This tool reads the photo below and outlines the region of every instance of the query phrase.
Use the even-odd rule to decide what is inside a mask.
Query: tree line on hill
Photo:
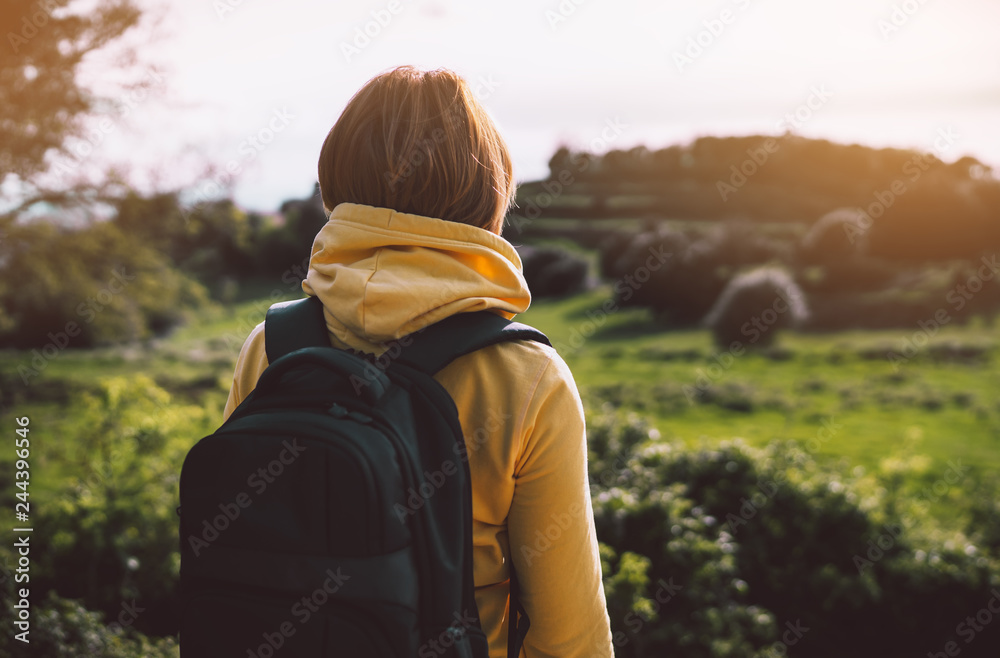
[[[111,218],[67,227],[54,217],[0,223],[0,347],[28,348],[88,347],[147,339],[164,333],[213,303],[228,303],[240,296],[241,285],[251,281],[269,281],[294,294],[305,275],[313,237],[326,220],[319,202],[312,198],[284,203],[278,217],[243,211],[229,198],[186,207],[175,192],[143,196],[133,191],[113,201]]]
[[[933,152],[893,148],[879,149],[787,134],[782,136],[702,137],[687,145],[675,145],[653,151],[643,146],[625,150],[613,150],[601,155],[560,148],[549,161],[550,175],[546,180],[527,183],[519,189],[517,215],[523,224],[540,217],[610,218],[643,217],[694,219],[744,219],[759,223],[776,222],[811,222],[837,208],[859,209],[872,255],[897,260],[917,261],[971,258],[985,247],[1000,247],[1000,183],[989,167],[968,155],[949,163],[939,158],[954,147],[955,136],[944,130],[937,137]]]
[[[668,328],[710,327],[720,345],[769,345],[782,326],[812,330],[915,328],[926,339],[951,322],[964,323],[977,316],[994,317],[1000,308],[1000,183],[986,166],[969,157],[947,164],[935,155],[897,149],[876,149],[787,136],[780,138],[755,137],[701,138],[686,147],[674,146],[653,152],[643,147],[597,155],[560,149],[551,159],[549,179],[522,185],[508,234],[529,244],[521,247],[526,277],[535,296],[565,296],[585,289],[589,280],[586,259],[562,248],[530,244],[555,238],[598,252],[599,275],[612,285],[614,307],[649,307]],[[657,249],[667,255],[658,267],[648,268],[648,255]],[[614,220],[642,217],[638,230]],[[581,219],[560,229],[557,218]]]

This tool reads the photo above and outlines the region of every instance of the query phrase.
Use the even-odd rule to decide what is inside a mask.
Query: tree
[[[81,136],[84,127],[83,120],[95,111],[105,99],[80,83],[77,77],[78,68],[87,54],[104,48],[117,41],[140,21],[141,12],[133,0],[99,0],[84,13],[73,0],[5,0],[0,11],[0,19],[5,51],[0,62],[0,184],[13,175],[23,181],[30,181],[48,168],[47,155],[66,151],[67,139]]]

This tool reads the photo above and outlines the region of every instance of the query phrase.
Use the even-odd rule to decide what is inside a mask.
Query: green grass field
[[[517,318],[546,332],[571,366],[585,400],[592,404],[604,398],[653,418],[662,435],[693,444],[701,439],[740,437],[755,445],[778,439],[796,439],[814,448],[818,457],[845,458],[848,465],[871,468],[895,454],[920,454],[930,457],[929,474],[946,468],[948,460],[959,459],[991,472],[1000,468],[1000,374],[995,367],[996,334],[986,327],[946,327],[907,363],[895,365],[886,358],[887,352],[901,350],[901,341],[913,332],[857,332],[826,335],[785,333],[775,347],[763,353],[734,356],[714,346],[707,331],[664,332],[656,326],[647,311],[636,309],[601,311],[608,291],[600,291],[562,301],[538,303]],[[699,388],[712,390],[711,401],[696,398]],[[957,350],[965,359],[945,358]]]
[[[547,332],[574,372],[587,408],[593,412],[603,405],[649,417],[662,437],[691,445],[740,437],[755,445],[786,439],[798,440],[832,469],[880,469],[909,459],[906,475],[916,486],[939,479],[953,459],[972,466],[982,474],[1000,472],[1000,372],[996,371],[996,333],[984,326],[947,327],[909,362],[897,367],[885,358],[886,351],[899,349],[906,332],[862,332],[825,335],[784,333],[774,348],[762,353],[731,356],[715,347],[707,331],[662,331],[644,309],[600,310],[610,291],[602,289],[566,300],[536,302],[519,319]],[[260,322],[270,301],[266,298],[219,310],[173,332],[170,336],[140,346],[64,351],[53,358],[24,386],[17,367],[31,365],[31,353],[0,351],[5,417],[29,415],[42,447],[34,454],[35,484],[41,491],[60,488],[85,456],[76,454],[74,438],[88,430],[80,425],[81,396],[102,378],[147,375],[171,396],[157,406],[184,408],[196,440],[219,425],[239,347],[253,326]]]

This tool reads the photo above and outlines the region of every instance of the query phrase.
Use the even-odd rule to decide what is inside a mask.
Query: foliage
[[[718,267],[712,245],[704,241],[694,242],[682,232],[666,228],[659,228],[654,231],[642,233],[636,236],[609,273],[617,277],[614,289],[616,303],[620,306],[647,306],[671,324],[681,326],[694,324],[707,311],[715,297],[725,285],[727,273]]]
[[[625,234],[608,241],[601,254],[602,275],[616,279],[614,289],[616,303],[621,306],[644,306],[652,309],[670,326],[691,326],[703,318],[735,272],[743,266],[765,263],[787,257],[780,245],[759,235],[750,225],[743,223],[729,223],[718,226],[706,234],[694,234],[664,225],[654,225],[630,238]]]
[[[789,336],[790,361],[774,362],[764,353],[742,356],[704,390],[718,393],[740,389],[752,405],[752,415],[730,411],[723,401],[689,405],[681,388],[700,385],[694,372],[717,363],[704,332],[634,332],[615,342],[593,343],[572,366],[587,406],[592,490],[616,649],[619,656],[860,656],[922,655],[939,648],[961,620],[989,602],[988,573],[998,573],[995,544],[996,488],[990,480],[954,488],[939,503],[967,532],[945,529],[915,497],[938,476],[908,454],[978,454],[991,460],[989,427],[997,426],[990,352],[967,342],[929,345],[927,359],[894,374],[874,336],[838,337],[836,345],[813,336]],[[33,597],[50,588],[113,621],[132,600],[145,611],[123,633],[173,634],[172,584],[176,576],[176,476],[185,450],[218,416],[202,388],[165,395],[161,385],[131,377],[103,381],[86,395],[75,389],[45,451],[32,456],[51,490],[38,510],[39,535],[55,538],[33,557]],[[960,447],[944,432],[937,447],[903,445],[900,455],[865,473],[832,462],[817,462],[807,435],[797,447],[777,440],[803,425],[813,437],[821,425],[809,415],[825,407],[843,427],[826,448],[856,457],[861,444],[881,457],[896,440],[900,415],[931,430],[933,418],[966,438]],[[165,382],[191,364],[190,353],[205,352],[189,376],[227,385],[232,365],[224,366],[217,328],[203,321],[136,357],[135,369],[161,372]],[[71,649],[83,645],[83,611],[53,605],[61,617],[48,617]],[[904,533],[860,574],[857,564],[895,521],[904,524]],[[708,434],[713,442],[689,447],[663,437],[642,417],[624,413],[640,405],[665,434]],[[97,372],[98,353],[66,354],[61,372]],[[995,636],[984,632],[962,655],[996,655]],[[719,438],[761,427],[758,450]],[[795,646],[782,647],[780,637],[799,619],[809,630]],[[749,519],[743,519],[743,498],[759,503],[782,472],[786,478]],[[628,309],[608,318],[606,329],[643,314]],[[770,399],[780,399],[791,411],[767,414]],[[536,318],[525,318],[559,340],[563,334]],[[970,328],[948,328],[949,341],[972,334]],[[131,644],[124,655],[161,655]],[[578,308],[583,300],[567,299],[551,306]],[[86,573],[94,568],[103,576],[94,584]],[[602,356],[610,347],[618,350],[612,362]],[[929,411],[932,400],[942,400],[943,408]],[[959,414],[979,418],[964,425]]]
[[[199,203],[192,207],[183,207],[176,192],[142,195],[130,190],[112,201],[113,217],[74,228],[63,227],[48,217],[0,226],[0,346],[53,349],[133,342],[161,335],[212,306],[210,296],[223,301],[234,301],[252,278],[271,282],[268,287],[296,291],[307,272],[312,240],[326,218],[314,199],[286,202],[283,222],[242,211],[229,199]],[[553,268],[549,276],[562,289],[572,289],[586,263],[575,259]]]
[[[102,614],[90,611],[79,601],[65,599],[50,592],[44,602],[33,606],[29,636],[31,645],[23,645],[13,638],[14,631],[5,632],[0,639],[0,655],[16,656],[28,646],[32,658],[134,658],[139,655],[145,658],[179,658],[179,647],[173,638],[149,638],[129,626],[124,626],[116,621],[105,625]],[[6,629],[12,629],[15,617],[14,600],[6,591],[0,609],[0,621]]]
[[[868,248],[867,231],[870,225],[866,225],[864,212],[860,209],[840,208],[825,214],[812,225],[801,241],[799,253],[803,261],[812,264],[822,264],[849,261],[860,255],[864,255]]]
[[[522,247],[518,251],[522,261],[523,274],[533,298],[564,297],[578,293],[586,288],[589,267],[586,260],[558,247]]]
[[[996,562],[973,549],[939,548],[942,536],[927,535],[928,519],[913,508],[904,517],[894,516],[882,489],[871,478],[847,477],[821,470],[811,455],[796,444],[775,443],[760,451],[734,441],[689,451],[658,439],[641,420],[609,416],[591,419],[601,436],[592,474],[598,535],[605,544],[606,582],[618,656],[718,656],[795,655],[815,657],[917,655],[951,640],[964,611],[977,611],[990,599]],[[979,656],[994,655],[1000,643],[995,635],[984,635],[963,654]],[[657,615],[647,614],[658,596]],[[797,635],[784,632],[792,628],[805,629]]]
[[[750,347],[767,347],[771,345],[780,329],[801,324],[808,314],[803,293],[785,270],[769,266],[740,274],[729,282],[704,320],[704,324],[711,329],[717,345],[728,349],[733,343],[740,343]]]
[[[107,100],[76,80],[77,68],[88,54],[107,48],[138,23],[141,11],[132,0],[102,0],[88,7],[86,13],[69,10],[70,0],[8,0],[0,13],[0,32],[8,42],[0,68],[0,173],[0,183],[10,173],[26,181],[47,168],[46,155],[55,152],[68,153],[67,138],[83,136],[83,120]]]
[[[786,134],[782,136],[700,137],[688,144],[674,145],[653,151],[640,147],[597,154],[560,149],[551,159],[549,180],[522,184],[518,191],[518,205],[525,208],[545,207],[547,216],[598,219],[622,217],[621,208],[629,208],[628,216],[651,214],[688,219],[722,219],[740,217],[756,222],[802,222],[824,215],[832,209],[856,208],[867,215],[862,224],[871,228],[861,237],[871,256],[914,263],[925,260],[976,259],[982,250],[1000,248],[1000,224],[997,220],[1000,183],[987,166],[968,156],[947,164],[932,153],[893,148],[878,149]],[[542,206],[538,202],[555,181],[559,181],[560,197]],[[573,174],[566,185],[566,172]]]
[[[136,628],[161,633],[169,631],[173,622],[175,589],[179,566],[177,527],[178,476],[183,458],[197,436],[205,411],[198,407],[179,404],[148,378],[142,375],[129,378],[115,378],[101,382],[97,393],[85,393],[79,403],[76,435],[66,442],[63,467],[71,475],[59,494],[40,508],[36,522],[37,534],[48,538],[45,551],[34,557],[39,576],[32,578],[34,592],[56,591],[62,596],[84,600],[88,608],[116,616],[124,602],[134,601],[150,612],[139,615],[135,622]]]
[[[164,255],[151,246],[124,232],[113,222],[99,222],[81,229],[62,228],[44,221],[9,225],[0,246],[0,305],[4,311],[0,324],[0,340],[4,345],[24,348],[52,346],[57,351],[67,347],[84,347],[107,343],[145,339],[161,333],[182,321],[190,310],[204,308],[208,301],[204,288],[189,277],[173,268]]]

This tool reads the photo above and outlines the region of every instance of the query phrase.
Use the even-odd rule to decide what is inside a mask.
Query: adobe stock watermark
[[[335,571],[332,567],[325,571],[326,578],[315,590],[303,596],[293,604],[289,610],[289,614],[297,620],[300,626],[305,624],[336,594],[352,576],[342,573],[342,568],[338,566]],[[294,636],[298,629],[292,621],[285,621],[272,631],[266,631],[261,634],[262,642],[255,648],[247,648],[246,658],[272,658],[288,639]]]
[[[360,395],[362,389],[366,388],[379,379],[385,372],[404,352],[414,341],[416,337],[434,324],[430,324],[396,339],[380,344],[381,352],[377,354],[369,353],[362,357],[365,361],[363,376],[352,374],[349,380],[354,390],[355,394]],[[462,288],[457,281],[448,281],[442,280],[435,290],[435,298],[430,300],[426,307],[431,308],[436,308],[449,302],[463,294]],[[411,318],[406,322],[402,323],[403,328],[407,326],[415,319]]]
[[[465,633],[471,627],[477,623],[478,617],[467,610],[452,613],[455,621],[435,637],[430,639],[418,648],[417,658],[431,658],[445,654]]]
[[[238,319],[237,327],[223,335],[220,339],[229,350],[238,353],[249,335],[257,325],[264,320],[270,305],[293,292],[302,290],[301,286],[302,280],[307,277],[311,255],[305,257],[298,263],[293,264],[282,273],[281,282],[287,285],[287,289],[273,288],[266,299],[262,298],[254,301],[252,309]]]
[[[404,159],[404,166],[397,172],[385,171],[382,176],[388,184],[390,191],[395,191],[396,186],[401,182],[407,179],[422,165],[433,158],[438,146],[448,140],[448,132],[439,127],[431,131],[430,135],[418,141],[410,150]],[[484,76],[480,75],[470,86],[473,93],[479,101],[484,101],[491,97],[502,84],[491,74]],[[449,108],[446,112],[446,123],[451,123],[453,128],[460,128],[464,123],[464,119],[457,114],[457,109]]]
[[[778,469],[773,474],[773,479],[758,479],[757,490],[748,498],[744,496],[740,500],[741,505],[737,514],[732,512],[727,513],[725,526],[728,526],[728,533],[735,537],[740,527],[749,523],[777,494],[781,485],[787,478],[786,470]],[[842,429],[842,425],[835,422],[833,416],[823,419],[822,425],[814,438],[807,443],[807,449],[812,452],[818,451],[821,445],[834,436]]]
[[[983,607],[957,624],[955,632],[964,642],[966,646],[972,643],[978,635],[986,630],[996,617],[1000,617],[1000,589],[994,588],[989,592],[992,596]],[[952,658],[960,654],[962,648],[955,640],[948,640],[941,651],[928,651],[927,658]]]
[[[30,367],[22,363],[18,367],[18,372],[25,386],[29,385],[32,379],[36,378],[44,371],[48,364],[68,347],[72,338],[79,336],[84,328],[75,321],[68,321],[60,331],[47,333],[48,343],[39,348],[31,349]],[[108,283],[95,294],[78,304],[76,311],[78,316],[83,319],[83,324],[89,324],[112,303],[115,297],[122,293],[129,283],[136,278],[135,274],[128,274],[125,268],[112,269],[112,276]]]
[[[879,19],[876,25],[885,41],[889,41],[892,36],[901,29],[908,24],[919,11],[930,0],[903,0],[905,1],[893,5],[888,17]]]
[[[920,489],[915,497],[925,510],[932,504],[937,502],[949,494],[952,488],[963,483],[971,471],[971,467],[964,465],[960,459],[947,461],[947,468],[940,478],[931,484]]]
[[[555,32],[561,24],[566,23],[576,12],[579,7],[589,1],[587,0],[561,0],[554,9],[548,9],[543,13],[546,19],[552,32]]]
[[[953,318],[946,307],[939,307],[932,316],[917,322],[918,329],[908,336],[901,339],[898,351],[889,350],[886,354],[886,358],[893,367],[894,372],[898,372],[901,367],[906,364],[928,345],[931,339],[945,326],[951,322]],[[987,283],[995,279],[1000,271],[1000,262],[995,255],[981,257],[981,265],[965,282],[957,285],[944,296],[955,312],[959,311],[985,287]]]
[[[69,155],[58,154],[53,158],[52,171],[67,175],[75,173],[86,159],[111,135],[118,130],[121,122],[149,98],[151,88],[165,84],[165,79],[163,74],[152,69],[146,69],[143,78],[146,82],[116,97],[118,112],[118,117],[103,116],[99,119],[80,136],[70,140],[67,147]]]
[[[888,523],[884,524],[879,534],[868,541],[864,555],[856,553],[853,557],[853,562],[858,571],[859,575],[864,575],[865,571],[871,569],[886,556],[887,552],[892,549],[907,527],[912,527],[915,522],[912,518],[905,517],[901,519],[901,523]],[[930,485],[922,488],[918,493],[916,497],[925,509],[929,503],[937,502],[951,491],[952,487],[956,486],[966,479],[971,469],[963,465],[960,459],[947,461],[948,467],[939,479]]]
[[[565,167],[556,174],[541,183],[545,193],[530,199],[524,204],[525,210],[509,216],[507,227],[512,227],[520,234],[524,228],[542,215],[543,211],[564,194],[567,188],[576,183],[576,177],[591,167],[591,158],[582,153],[574,153],[568,158],[575,172]],[[604,151],[619,138],[630,125],[617,116],[606,119],[600,135],[589,141],[590,152],[596,153]]]
[[[797,619],[794,623],[787,621],[785,623],[785,629],[780,638],[777,642],[766,649],[759,654],[760,658],[779,658],[788,654],[788,648],[798,643],[810,628],[803,625],[801,619]]]
[[[213,4],[213,8],[217,15],[220,21],[224,20],[226,16],[234,11],[239,7],[243,5],[245,0],[214,0]]]
[[[432,130],[429,136],[418,141],[412,146],[403,159],[403,165],[397,170],[383,172],[383,177],[390,191],[395,193],[397,186],[410,178],[425,163],[434,159],[437,147],[448,139],[448,131],[438,126]],[[453,130],[459,125],[461,120],[454,110],[450,108],[445,113],[444,123],[451,124]]]
[[[747,158],[737,165],[730,166],[731,174],[728,181],[718,180],[715,187],[725,203],[732,194],[740,190],[768,161],[771,156],[779,150],[781,145],[776,138],[771,137],[764,140],[760,145],[747,149]],[[824,83],[810,88],[810,94],[805,101],[786,114],[775,125],[777,132],[787,131],[790,127],[798,129],[813,118],[815,112],[822,108],[833,96]]]
[[[820,428],[814,437],[810,439],[806,442],[805,447],[808,452],[814,453],[818,452],[823,445],[837,435],[844,426],[836,422],[835,417],[831,415],[822,419]]]
[[[868,540],[866,553],[862,556],[860,553],[853,556],[853,562],[858,571],[859,575],[863,575],[865,570],[873,568],[875,563],[879,561],[885,556],[887,551],[892,549],[903,532],[903,527],[897,523],[885,523],[882,532],[875,537]]]
[[[290,113],[287,107],[273,109],[270,117],[261,128],[245,137],[238,145],[237,152],[243,158],[233,158],[228,160],[223,170],[200,182],[191,190],[191,200],[182,210],[186,222],[190,222],[190,216],[198,206],[218,197],[235,178],[243,172],[243,164],[253,162],[275,139],[278,135],[286,130],[296,116]]]
[[[620,304],[626,302],[646,283],[651,279],[653,273],[659,270],[674,255],[666,251],[662,244],[649,247],[647,251],[648,255],[644,263],[632,272],[619,279],[613,286],[614,296],[608,299],[596,310],[591,309],[586,312],[587,319],[572,329],[566,342],[553,341],[553,346],[564,357],[580,350],[588,340],[606,323],[609,316],[620,310]]]
[[[952,127],[938,129],[932,145],[932,155],[915,155],[902,166],[902,173],[908,180],[897,178],[890,185],[889,189],[877,191],[873,194],[874,200],[865,208],[858,208],[859,214],[857,222],[845,222],[843,226],[846,236],[851,244],[870,229],[876,219],[880,218],[895,202],[897,198],[905,194],[921,177],[930,167],[935,157],[939,158],[956,143],[960,136]]]
[[[213,542],[217,540],[226,529],[241,516],[242,512],[252,504],[253,499],[246,491],[241,491],[231,501],[219,502],[218,507],[220,513],[210,519],[203,519],[200,535],[190,534],[186,539],[195,557]],[[274,459],[250,474],[246,481],[247,486],[253,489],[255,495],[260,496],[284,473],[286,467],[291,465],[307,448],[299,444],[297,438],[291,441],[285,440],[280,451]]]
[[[403,166],[397,171],[383,171],[383,177],[389,187],[390,191],[395,191],[396,187],[411,176],[426,162],[434,159],[438,146],[447,141],[449,132],[443,128],[437,127],[431,131],[430,135],[418,141],[412,146],[403,160]],[[479,75],[475,82],[469,85],[477,100],[484,101],[491,97],[502,84],[490,74],[486,76]],[[462,130],[466,120],[456,108],[448,108],[444,115],[444,123],[449,124],[452,132]]]
[[[613,460],[609,462],[605,458],[606,467],[602,470],[600,474],[592,478],[594,481],[590,484],[592,499],[603,489],[611,487],[617,478],[625,472],[628,467],[628,455],[620,450],[615,453]],[[658,430],[655,437],[659,437]]]
[[[107,625],[108,629],[117,635],[124,629],[133,625],[141,613],[145,611],[145,608],[137,606],[135,599],[133,598],[130,603],[123,601],[121,606],[121,610],[117,616],[115,621]]]
[[[728,527],[729,534],[735,537],[740,527],[746,525],[756,517],[757,513],[767,505],[779,491],[781,482],[787,477],[783,470],[777,470],[774,474],[774,479],[759,479],[755,487],[760,490],[755,492],[748,497],[744,496],[740,498],[740,506],[737,513],[731,512],[727,513],[724,527]]]
[[[58,20],[54,13],[60,9],[60,5],[53,0],[39,0],[33,4],[34,10],[21,16],[21,30],[16,33],[10,30],[7,34],[7,38],[13,53],[17,54],[20,48],[25,45],[38,34],[40,30],[47,26],[50,20]]]
[[[370,11],[371,19],[366,21],[362,26],[355,26],[353,40],[340,42],[340,49],[348,65],[356,57],[360,55],[391,23],[395,17],[403,11],[404,5],[401,0],[390,0],[384,8]],[[411,4],[412,0],[407,0],[407,4]]]
[[[549,524],[543,529],[536,529],[535,536],[520,546],[520,552],[527,565],[531,566],[534,560],[550,549],[562,538],[564,533],[575,525],[579,525],[580,520],[586,520],[591,510],[581,502],[575,502],[570,504],[565,512],[552,512],[548,518]]]
[[[613,633],[612,642],[615,647],[623,647],[631,641],[633,635],[640,633],[647,622],[651,621],[655,617],[643,615],[641,612],[629,611],[622,620],[629,632],[628,634],[620,630]],[[661,609],[675,598],[684,587],[675,583],[672,576],[667,579],[660,578],[657,582],[657,587],[650,600],[653,610],[653,615],[659,615]]]
[[[679,73],[684,73],[686,67],[690,66],[716,43],[716,42],[738,18],[739,13],[728,7],[721,9],[717,16],[703,20],[701,29],[696,34],[689,36],[683,48],[673,51],[672,58]],[[744,11],[751,6],[753,0],[731,0],[739,11]]]
[[[432,472],[424,471],[424,480],[415,488],[411,486],[407,491],[408,497],[405,505],[398,503],[393,504],[393,512],[403,524],[409,516],[417,513],[444,485],[448,478],[459,472],[461,465],[469,460],[469,451],[476,452],[485,444],[489,437],[503,428],[508,421],[512,419],[512,414],[500,411],[491,407],[483,424],[468,436],[460,443],[456,443],[453,448],[456,458],[443,461],[438,469]]]
[[[740,333],[748,338],[746,342],[738,340],[732,341],[727,350],[715,353],[712,358],[715,362],[704,368],[697,369],[695,385],[683,385],[682,390],[690,406],[696,404],[715,382],[719,381],[733,365],[739,357],[745,353],[747,345],[754,345],[776,324],[781,316],[789,311],[793,303],[779,291],[772,304],[758,315],[755,315],[741,326]]]

